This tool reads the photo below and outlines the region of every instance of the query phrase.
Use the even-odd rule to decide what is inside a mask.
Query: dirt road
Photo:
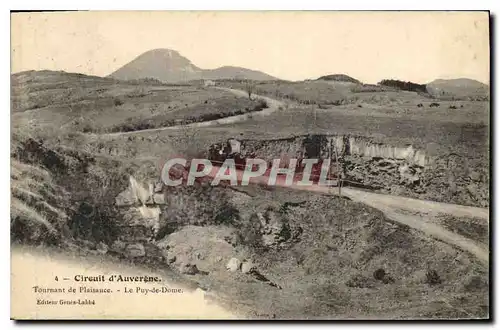
[[[349,188],[342,188],[342,195],[350,198],[351,200],[363,203],[381,211],[391,220],[423,232],[429,236],[454,246],[475,256],[484,264],[488,264],[489,258],[489,247],[474,241],[461,235],[454,233],[443,227],[433,222],[431,218],[441,215],[446,214],[460,217],[464,216],[482,218],[487,225],[489,218],[489,214],[488,209],[452,204],[442,203],[424,200],[420,200],[404,197],[367,192]],[[307,190],[313,192],[327,194],[338,194],[337,188],[330,189],[325,186],[293,186],[292,188],[296,189]]]
[[[404,197],[371,193],[352,189],[343,189],[342,193],[349,197],[353,200],[361,202],[378,209],[384,213],[389,219],[404,224],[421,231],[437,239],[457,247],[474,255],[484,263],[487,264],[489,260],[489,254],[488,247],[450,231],[445,228],[430,221],[432,217],[445,214],[461,217],[475,217],[483,219],[487,224],[489,220],[489,214],[488,209],[451,204],[441,203],[430,201],[413,199]]]
[[[275,99],[253,94],[254,98],[264,99],[267,103],[268,107],[262,110],[234,116],[229,116],[221,119],[199,122],[184,125],[180,125],[149,129],[126,132],[119,132],[103,134],[101,135],[110,136],[130,135],[148,132],[155,132],[169,130],[175,130],[189,128],[197,128],[225,124],[230,124],[244,121],[250,118],[260,116],[267,116],[279,109],[284,103]],[[214,88],[230,92],[238,96],[244,97],[248,97],[248,95],[245,91],[220,87],[214,87]]]

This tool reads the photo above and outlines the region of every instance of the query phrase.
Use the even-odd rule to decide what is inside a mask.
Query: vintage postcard
[[[237,11],[86,11],[78,12],[11,12],[11,224],[11,318],[16,320],[109,319],[372,320],[490,319],[490,15],[488,11],[387,11]]]

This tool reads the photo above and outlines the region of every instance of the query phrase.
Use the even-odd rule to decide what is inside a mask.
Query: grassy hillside
[[[478,81],[471,79],[461,78],[463,79],[437,79],[427,84],[427,91],[433,96],[441,99],[454,100],[466,100],[489,101],[489,86]]]
[[[91,133],[119,132],[162,127],[221,118],[253,111],[258,111],[267,106],[260,101],[235,96],[231,93],[212,89],[208,90],[198,85],[165,85],[153,80],[122,82],[111,79],[48,71],[38,72],[18,73],[12,77],[12,123],[15,128],[43,131],[53,129]]]
[[[314,81],[289,82],[285,81],[261,82],[254,82],[255,89],[255,93],[304,105],[317,105],[326,107],[353,104],[367,103],[384,105],[396,102],[403,96],[405,100],[414,102],[423,99],[418,94],[410,92],[402,92],[390,87],[374,85],[365,85],[348,81],[326,80],[321,79]],[[239,81],[223,81],[221,84],[230,88],[245,89],[247,82]]]

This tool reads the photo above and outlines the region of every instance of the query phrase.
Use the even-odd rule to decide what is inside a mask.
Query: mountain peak
[[[166,82],[178,82],[202,79],[235,79],[268,80],[275,80],[275,78],[259,71],[251,70],[239,67],[227,66],[211,70],[203,70],[196,66],[188,59],[180,54],[178,51],[164,48],[159,48],[147,51],[143,53],[130,62],[109,75],[109,77],[122,80],[153,78]]]
[[[153,49],[145,52],[140,55],[141,56],[160,56],[169,57],[169,58],[178,56],[182,57],[179,53],[178,51],[165,48],[159,48],[157,49]]]

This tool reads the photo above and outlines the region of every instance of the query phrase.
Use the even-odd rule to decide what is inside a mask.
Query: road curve
[[[254,98],[264,99],[267,103],[268,107],[260,111],[256,111],[234,116],[229,116],[221,119],[199,122],[183,125],[179,125],[150,129],[141,130],[126,132],[118,132],[101,134],[104,136],[115,136],[130,135],[148,132],[154,132],[170,130],[176,130],[190,128],[194,128],[205,127],[224,124],[231,124],[247,120],[253,117],[262,116],[267,116],[279,109],[279,107],[284,105],[284,103],[280,101],[267,97],[253,94]],[[214,88],[230,92],[238,96],[245,97],[249,96],[246,91],[220,87],[214,87]]]
[[[360,202],[379,210],[384,213],[387,218],[398,223],[403,224],[420,231],[427,235],[470,253],[479,259],[483,264],[487,265],[489,261],[489,251],[488,247],[458,234],[454,233],[439,225],[430,221],[430,218],[438,215],[447,214],[455,216],[462,216],[477,217],[482,219],[486,222],[489,222],[488,209],[452,204],[442,203],[424,200],[420,200],[404,197],[367,192],[349,188],[342,188],[342,196],[346,196],[355,201]],[[338,189],[315,185],[313,186],[290,186],[294,189],[306,190],[317,193],[330,194],[338,195]]]

